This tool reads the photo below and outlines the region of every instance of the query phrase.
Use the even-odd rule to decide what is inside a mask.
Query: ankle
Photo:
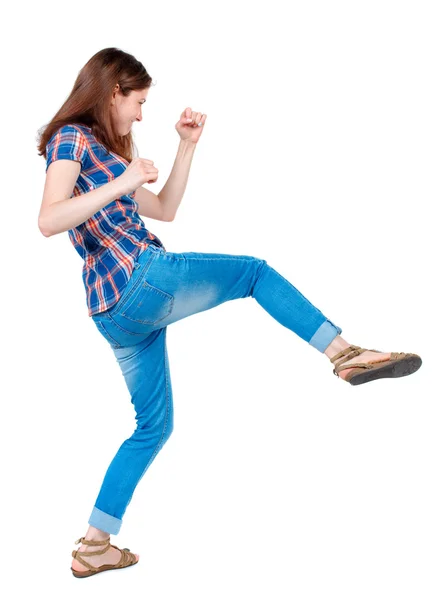
[[[89,526],[88,530],[85,535],[84,538],[87,540],[96,541],[100,541],[108,539],[110,536],[110,534],[106,532],[96,528],[92,526]]]
[[[344,339],[338,335],[334,339],[325,350],[324,353],[328,358],[332,358],[332,357],[350,346],[351,344]]]

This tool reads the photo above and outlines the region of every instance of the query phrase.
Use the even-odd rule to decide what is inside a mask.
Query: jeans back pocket
[[[168,316],[171,312],[173,307],[174,297],[170,294],[152,285],[144,280],[133,295],[128,301],[119,314],[126,319],[136,324],[147,325],[155,325]]]

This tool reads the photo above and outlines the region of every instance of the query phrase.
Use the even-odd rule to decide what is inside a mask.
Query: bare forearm
[[[99,187],[84,194],[52,203],[48,208],[44,214],[39,217],[38,225],[42,233],[47,237],[69,230],[83,223],[93,215],[114,200],[122,195],[121,186],[117,179],[115,179]]]
[[[163,207],[164,213],[171,220],[174,218],[182,199],[186,188],[191,164],[196,145],[194,142],[187,142],[180,140],[178,151],[170,176],[164,186],[158,194],[160,200]]]

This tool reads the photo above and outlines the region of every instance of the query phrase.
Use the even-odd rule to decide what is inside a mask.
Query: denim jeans
[[[342,330],[329,320],[287,280],[262,259],[251,256],[193,252],[173,253],[151,243],[138,257],[132,275],[117,304],[105,311],[92,316],[95,325],[112,348],[130,393],[136,416],[136,427],[131,437],[123,441],[107,470],[88,522],[93,526],[111,534],[117,534],[122,524],[122,518],[138,483],[173,430],[173,399],[166,340],[167,326],[190,315],[207,310],[231,300],[252,297],[279,323],[292,331],[319,351],[324,352],[327,347]]]

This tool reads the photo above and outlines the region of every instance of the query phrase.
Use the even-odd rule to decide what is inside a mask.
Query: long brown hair
[[[118,83],[124,96],[128,96],[131,91],[152,87],[152,78],[147,72],[144,66],[132,55],[117,48],[112,47],[101,50],[91,57],[78,74],[71,92],[64,103],[48,124],[39,130],[38,153],[46,158],[46,146],[54,133],[57,129],[67,124],[78,123],[90,127],[95,138],[105,146],[107,150],[115,153],[130,162],[133,157],[134,147],[132,132],[122,136],[117,133],[113,126],[110,113],[110,104],[114,87]]]

